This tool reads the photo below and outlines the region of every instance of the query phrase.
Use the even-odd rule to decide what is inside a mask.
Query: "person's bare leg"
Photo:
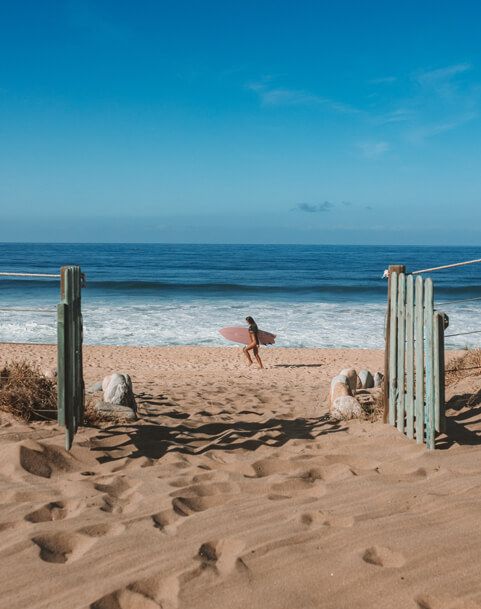
[[[248,366],[252,365],[253,363],[253,362],[250,356],[248,349],[248,347],[247,346],[243,348],[243,352],[248,362]]]
[[[263,369],[263,365],[261,359],[259,355],[259,352],[257,347],[255,347],[253,351],[255,357],[258,363],[260,368]]]

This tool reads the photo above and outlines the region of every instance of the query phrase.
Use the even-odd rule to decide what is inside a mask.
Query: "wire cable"
[[[30,277],[53,278],[61,278],[60,274],[37,273],[27,273],[5,272],[0,272],[0,276],[7,277]]]

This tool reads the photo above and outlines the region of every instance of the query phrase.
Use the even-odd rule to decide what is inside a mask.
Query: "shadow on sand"
[[[340,424],[332,421],[326,416],[309,419],[298,418],[292,419],[272,418],[262,422],[235,421],[223,423],[201,423],[197,426],[183,424],[171,426],[141,422],[132,426],[116,425],[103,429],[100,437],[95,438],[97,444],[92,450],[102,452],[99,462],[107,462],[127,457],[132,458],[145,457],[153,459],[160,459],[168,452],[176,452],[193,455],[215,450],[227,451],[244,450],[254,451],[262,446],[277,448],[292,440],[314,440],[328,433],[335,433],[346,430]],[[112,446],[112,439],[116,436],[122,436],[122,441]],[[133,448],[129,454],[118,455],[118,451]],[[106,445],[102,447],[102,440],[107,440]],[[128,435],[127,441],[124,435]]]
[[[453,396],[446,404],[446,409],[452,411],[446,417],[446,435],[441,437],[437,441],[436,448],[443,449],[449,448],[455,444],[462,445],[476,445],[481,444],[481,389],[473,394],[458,394]]]

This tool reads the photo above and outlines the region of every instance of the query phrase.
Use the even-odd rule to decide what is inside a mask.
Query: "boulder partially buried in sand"
[[[119,405],[129,407],[135,412],[137,408],[133,391],[131,377],[125,373],[113,373],[103,379],[102,385],[103,395],[103,402],[107,404]]]
[[[349,386],[351,392],[351,396],[355,394],[358,382],[358,376],[356,370],[352,368],[348,369],[345,369],[341,370],[340,375],[344,375],[347,379],[347,382]]]
[[[362,413],[362,409],[357,399],[351,396],[340,396],[335,399],[332,405],[330,413],[332,418],[340,420],[348,420],[361,417]]]
[[[374,379],[370,371],[366,369],[364,369],[359,372],[359,379],[361,383],[362,388],[365,389],[373,388],[374,386]]]
[[[103,400],[98,401],[95,405],[96,412],[103,418],[132,420],[136,418],[137,407],[133,391],[131,377],[125,373],[113,373],[103,379],[102,384],[103,396]]]
[[[335,399],[339,397],[346,396],[351,396],[352,394],[348,381],[347,376],[340,374],[333,378],[331,382],[330,399],[330,403],[333,404]]]

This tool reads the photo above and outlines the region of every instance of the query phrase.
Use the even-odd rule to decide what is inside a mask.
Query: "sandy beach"
[[[382,369],[383,352],[362,350],[263,349],[266,370],[244,367],[239,349],[190,347],[141,348],[96,346],[84,348],[86,386],[115,370],[131,373],[140,419],[127,425],[111,424],[79,430],[70,454],[64,450],[64,432],[53,422],[20,423],[2,414],[0,430],[0,607],[7,609],[274,609],[313,608],[471,609],[481,607],[480,557],[481,447],[476,444],[478,407],[449,409],[451,435],[432,453],[380,422],[358,421],[336,423],[328,419],[327,390],[330,378],[345,366]],[[0,345],[0,364],[13,359],[27,359],[44,369],[55,366],[54,346]],[[448,397],[476,393],[480,377],[472,377],[449,389]]]

